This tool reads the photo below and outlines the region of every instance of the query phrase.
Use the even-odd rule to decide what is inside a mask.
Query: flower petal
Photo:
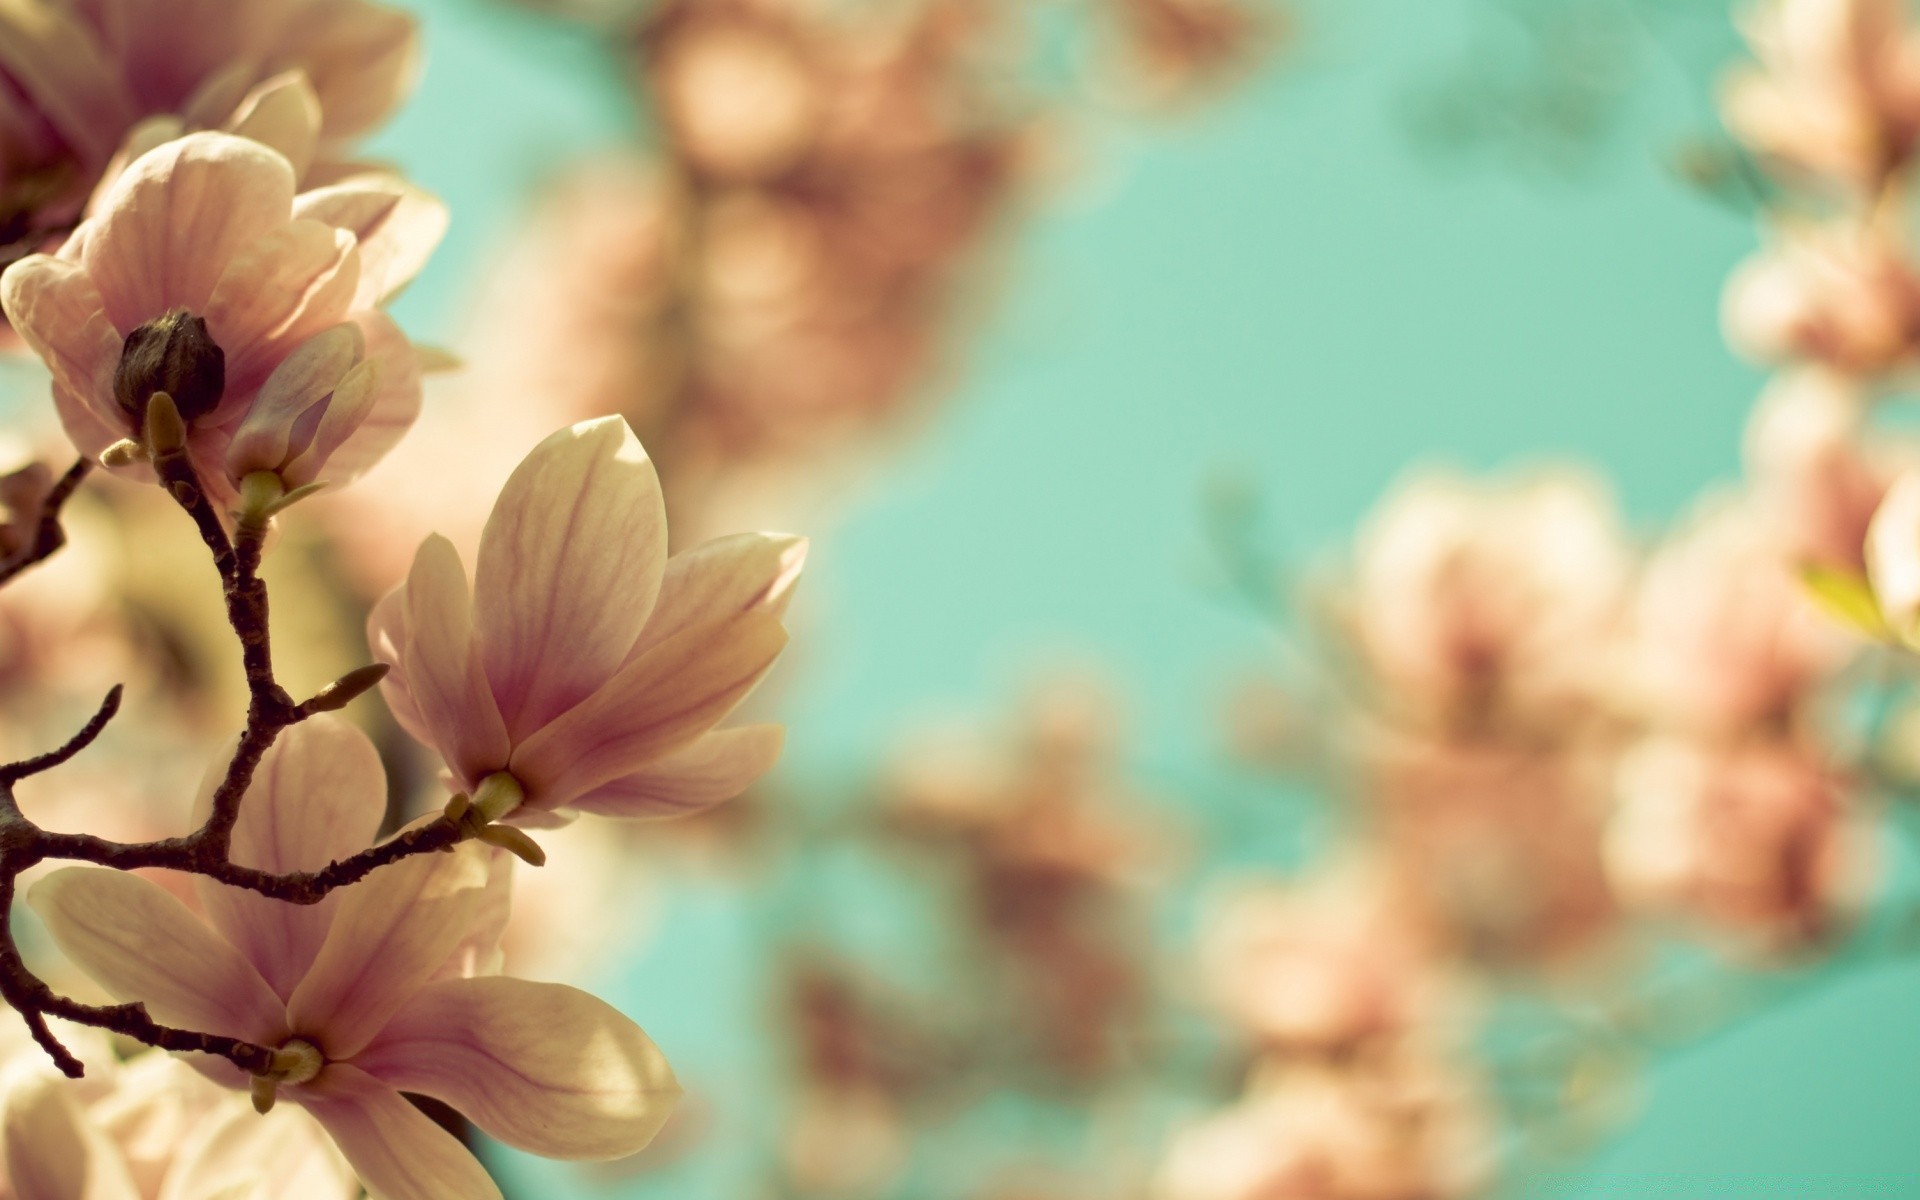
[[[602,785],[569,803],[580,812],[626,819],[664,819],[692,813],[737,796],[769,770],[778,759],[784,740],[784,729],[780,725],[764,724],[714,731],[637,772]]]
[[[316,219],[355,234],[361,259],[360,287],[355,300],[355,307],[374,307],[388,300],[418,274],[444,235],[449,221],[446,206],[432,195],[400,179],[382,174],[364,175],[302,194],[294,203],[294,216]]]
[[[433,736],[414,702],[404,667],[409,657],[404,613],[405,593],[403,588],[395,588],[374,605],[368,619],[367,638],[374,660],[390,664],[390,670],[381,683],[381,692],[393,717],[409,735],[424,745],[433,745]]]
[[[352,235],[319,222],[302,220],[286,223],[236,251],[203,308],[209,331],[225,352],[227,363],[227,398],[219,408],[223,420],[263,384],[277,365],[300,343],[344,318],[358,282],[358,264]]]
[[[470,844],[451,853],[416,856],[377,871],[366,880],[345,889],[325,941],[312,966],[287,1003],[288,1025],[316,1042],[331,1060],[347,1059],[362,1049],[387,1021],[444,964],[472,927],[489,876],[486,855],[480,847]]]
[[[163,888],[139,876],[108,869],[72,867],[57,870],[28,889],[28,903],[42,918],[57,944],[81,969],[120,1001],[143,1002],[153,1018],[160,1023],[275,1045],[287,1035],[282,1002],[245,957]]]
[[[279,363],[265,382],[236,430],[227,452],[229,472],[238,478],[253,470],[275,470],[287,460],[295,424],[302,414],[334,390],[363,354],[363,339],[357,326],[346,322],[313,335]]]
[[[107,314],[122,334],[177,305],[200,313],[232,259],[243,249],[289,221],[294,191],[293,171],[284,157],[259,143],[225,134],[198,133],[164,144],[135,161],[111,186],[102,204],[101,217],[86,239],[81,257],[103,297]]]
[[[501,1200],[501,1193],[479,1162],[462,1144],[393,1089],[347,1063],[332,1063],[310,1084],[287,1089],[285,1093],[317,1118],[376,1200]]]
[[[662,1053],[635,1023],[603,1001],[569,986],[501,977],[441,981],[418,993],[353,1063],[400,1090],[427,1095],[446,1102],[500,1141],[545,1157],[572,1160],[604,1160],[635,1154],[649,1143],[672,1112],[681,1091]]]
[[[229,1093],[230,1099],[200,1121],[175,1151],[157,1200],[354,1200],[362,1191],[344,1160],[313,1116],[297,1104],[278,1105],[263,1117],[241,1096]]]
[[[354,322],[361,330],[366,344],[366,360],[376,371],[372,396],[352,432],[327,456],[324,477],[337,484],[354,479],[380,461],[400,440],[419,417],[422,395],[420,371],[415,350],[395,323],[382,312],[366,312],[355,315]]]
[[[715,539],[669,559],[658,600],[628,659],[632,659],[683,630],[726,614],[758,607],[782,616],[805,561],[808,539],[783,534],[747,533]]]
[[[281,26],[273,61],[304,65],[318,94],[325,117],[324,136],[327,143],[336,145],[370,132],[388,116],[410,90],[419,70],[418,20],[411,14],[385,4],[360,3],[309,4]]]
[[[303,72],[285,72],[258,85],[243,100],[225,126],[230,132],[267,145],[287,158],[297,178],[304,176],[312,163],[317,149],[322,113],[319,97]]]
[[[0,276],[0,301],[9,322],[47,365],[56,382],[89,404],[104,406],[95,416],[104,423],[118,420],[118,411],[112,408],[112,380],[125,340],[106,317],[103,299],[84,269],[76,263],[46,255],[31,255],[16,262]]]
[[[774,613],[751,609],[681,632],[626,666],[602,688],[527,739],[514,753],[511,768],[528,791],[528,806],[547,809],[562,807],[597,787],[639,771],[711,729],[757,684],[785,645],[786,635]]]
[[[658,595],[666,561],[666,522],[661,491],[653,465],[622,417],[578,423],[547,438],[517,467],[502,490],[483,531],[475,575],[475,626],[488,677],[512,737],[517,741],[585,697],[606,680],[632,647]]]
[[[324,713],[284,731],[260,761],[233,832],[230,857],[237,864],[277,873],[317,870],[369,847],[378,833],[386,808],[386,778],[377,752],[366,735],[344,720]],[[210,921],[248,959],[281,998],[289,997],[312,965],[326,937],[342,894],[336,893],[313,905],[293,905],[195,876],[195,888]],[[224,774],[225,756],[219,756],[201,789],[207,799]]]
[[[135,99],[129,92],[121,64],[111,56],[85,24],[76,7],[63,4],[18,2],[0,5],[0,69],[89,166],[98,169],[113,152],[118,137],[138,115]]]
[[[435,534],[422,542],[402,593],[406,638],[406,659],[402,664],[413,704],[431,736],[430,742],[465,786],[474,787],[482,777],[506,766],[511,744],[472,642],[471,611],[465,576],[456,551],[445,538]]]
[[[12,1088],[6,1096],[4,1124],[5,1178],[11,1185],[7,1200],[139,1200],[140,1195],[124,1159],[112,1143],[81,1114],[72,1085],[66,1079],[32,1078]]]

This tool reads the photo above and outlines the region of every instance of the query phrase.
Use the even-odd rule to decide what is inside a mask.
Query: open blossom
[[[653,465],[622,418],[610,417],[576,424],[542,441],[508,480],[482,534],[471,592],[457,551],[438,535],[422,543],[407,581],[375,608],[368,630],[377,658],[394,666],[382,686],[396,717],[415,737],[436,750],[490,820],[515,812],[524,822],[563,808],[626,817],[673,816],[735,796],[773,764],[783,737],[778,725],[714,728],[761,679],[785,644],[781,619],[804,555],[804,540],[754,533],[719,539],[669,558],[661,493]],[[496,812],[479,794],[512,798]]]
[[[1456,723],[1484,717],[1493,709],[1539,715],[1582,701],[1627,580],[1628,558],[1617,517],[1598,482],[1571,471],[1540,471],[1482,481],[1447,473],[1426,474],[1403,484],[1369,521],[1360,536],[1346,618],[1366,666],[1381,684],[1383,703],[1404,707],[1422,719]]]
[[[364,0],[257,0],[247,3],[90,4],[71,0],[52,0],[0,9],[0,262],[57,245],[98,183],[121,160],[188,131],[223,129],[266,142],[295,160],[297,170],[324,183],[342,173],[341,157],[355,140],[379,126],[411,86],[418,54],[416,19],[399,10]]]
[[[260,470],[306,480],[322,470],[337,483],[362,472],[396,442],[419,411],[419,378],[412,347],[378,306],[414,275],[438,239],[444,219],[437,205],[395,181],[369,174],[298,196],[289,160],[254,141],[204,132],[167,143],[133,162],[59,254],[24,258],[0,277],[0,305],[52,372],[54,399],[67,434],[84,454],[97,455],[122,438],[139,438],[150,394],[167,390],[187,424],[187,451],[202,481],[222,497],[232,495],[246,472]]]
[[[1857,908],[1872,866],[1871,841],[1847,803],[1844,782],[1801,749],[1787,744],[1757,742],[1719,747],[1676,739],[1655,739],[1638,747],[1625,758],[1620,771],[1620,806],[1608,830],[1606,848],[1609,873],[1627,900],[1650,909],[1689,916],[1769,950],[1801,948],[1830,934],[1838,922]]]
[[[1737,270],[1728,283],[1723,300],[1723,321],[1730,343],[1760,361],[1807,361],[1850,374],[1869,375],[1894,370],[1910,362],[1920,341],[1920,285],[1904,242],[1884,222],[1864,227],[1787,223],[1777,228],[1769,245]]]
[[[1760,62],[1732,73],[1722,90],[1721,103],[1728,127],[1744,142],[1772,158],[1807,173],[1831,177],[1857,187],[1872,188],[1909,158],[1920,135],[1920,36],[1904,0],[1766,0],[1749,11],[1742,29]]]
[[[387,1200],[476,1200],[501,1194],[468,1150],[400,1095],[404,1091],[441,1099],[504,1143],[551,1157],[604,1160],[635,1153],[652,1140],[679,1094],[670,1071],[651,1041],[627,1018],[586,993],[559,985],[469,974],[497,937],[502,905],[488,887],[487,851],[471,842],[451,853],[410,857],[307,908],[195,878],[205,920],[153,883],[133,874],[90,868],[63,868],[32,887],[29,900],[67,956],[117,999],[142,1002],[157,1021],[276,1047],[275,1090],[316,1118],[372,1193]],[[381,822],[387,791],[372,743],[346,723],[321,717],[288,730],[261,763],[233,834],[234,861],[271,871],[314,870],[366,847]],[[209,1060],[206,1071],[236,1088],[249,1082],[223,1060]],[[207,803],[218,775],[211,772],[202,802]]]
[[[87,1200],[349,1200],[361,1194],[359,1184],[313,1118],[295,1106],[280,1106],[262,1118],[244,1097],[216,1085],[183,1062],[160,1052],[146,1052],[128,1062],[90,1061],[86,1080],[74,1081],[55,1076],[36,1048],[28,1048],[40,1069],[26,1072],[7,1089],[4,1101],[4,1178],[0,1180],[0,1200],[38,1200],[71,1197]]]
[[[1784,373],[1771,382],[1748,422],[1744,454],[1755,498],[1788,557],[1798,566],[1815,566],[1857,577],[1863,570],[1868,523],[1898,471],[1898,463],[1914,459],[1912,446],[1889,448],[1886,434],[1867,429],[1867,398],[1851,380],[1818,368]]]

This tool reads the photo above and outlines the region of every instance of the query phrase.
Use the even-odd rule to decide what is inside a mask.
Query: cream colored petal
[[[53,389],[54,406],[64,432],[78,452],[90,458],[96,458],[111,445],[129,436],[130,431],[107,423],[94,408],[74,392],[56,383]],[[147,463],[142,461],[115,469],[115,474],[150,482],[155,476]]]
[[[223,422],[228,412],[236,412],[293,350],[312,336],[344,320],[357,283],[358,263],[351,235],[316,221],[290,221],[236,252],[203,309],[210,333],[226,353],[227,395],[219,410]]]
[[[506,731],[474,647],[466,579],[456,551],[446,539],[434,534],[421,544],[402,595],[408,642],[404,669],[412,701],[424,725],[432,732],[430,742],[465,786],[474,787],[482,777],[504,767],[511,751]]]
[[[515,742],[583,699],[611,676],[638,636],[659,591],[666,561],[666,523],[661,491],[653,465],[623,419],[610,417],[574,425],[547,438],[514,470],[492,510],[482,536],[474,582],[475,629],[486,673]]]
[[[563,807],[596,788],[639,771],[707,732],[758,683],[785,644],[786,635],[773,614],[755,610],[734,614],[675,636],[625,667],[611,681],[516,748],[511,768],[528,790],[528,806],[549,809]]]
[[[308,409],[332,392],[364,353],[364,340],[357,326],[346,322],[311,336],[283,360],[268,377],[236,431],[227,453],[230,473],[239,478],[251,470],[275,470],[288,459],[294,425]]]
[[[405,600],[403,588],[396,588],[376,603],[369,615],[367,637],[374,661],[390,663],[390,671],[381,684],[381,693],[395,719],[410,736],[425,745],[433,745],[433,736],[414,702],[403,665],[408,657],[408,641],[404,617]]]
[[[669,559],[659,598],[629,658],[634,658],[676,634],[729,613],[758,607],[778,616],[784,614],[805,561],[808,545],[807,539],[783,534],[747,533],[716,539]]]
[[[255,87],[241,103],[225,126],[229,132],[263,143],[287,157],[297,179],[304,176],[313,162],[318,144],[322,115],[320,100],[304,74],[296,71],[280,74]]]
[[[301,435],[306,444],[286,462],[281,476],[288,487],[298,487],[321,480],[323,473],[336,484],[344,481],[347,475],[329,469],[335,454],[358,430],[380,400],[379,364],[371,360],[358,363],[340,382],[315,421],[303,422]]]
[[[235,256],[289,220],[294,192],[293,170],[284,157],[259,143],[225,134],[198,133],[164,144],[135,161],[111,186],[102,204],[100,222],[87,238],[81,256],[102,296],[107,314],[122,334],[177,305],[200,313]]]
[[[501,1200],[501,1192],[471,1153],[458,1141],[393,1089],[347,1063],[330,1064],[316,1081],[284,1092],[318,1119],[375,1200]]]
[[[313,871],[372,846],[386,811],[386,777],[377,752],[365,734],[345,720],[324,713],[284,731],[260,761],[234,830],[230,856],[236,864],[276,873]],[[325,941],[341,897],[337,893],[312,906],[293,905],[196,877],[194,884],[209,919],[254,966],[282,999],[291,996]],[[224,774],[226,756],[220,756],[202,786],[203,806]]]
[[[15,1087],[7,1094],[4,1121],[5,1175],[12,1188],[6,1192],[7,1200],[140,1200],[140,1194],[121,1154],[84,1116],[74,1095],[76,1085],[64,1079],[33,1078]]]
[[[411,428],[420,414],[422,398],[421,376],[414,351],[399,327],[383,313],[365,312],[353,318],[365,338],[367,360],[376,372],[366,408],[345,440],[331,452],[320,475],[338,486],[352,480],[379,462]]]
[[[344,890],[327,937],[307,976],[286,1004],[290,1026],[313,1038],[330,1059],[346,1059],[357,1053],[437,970],[467,935],[482,903],[489,870],[483,848],[471,843],[451,853],[416,856],[377,871],[366,880]]]
[[[1920,631],[1920,472],[1910,472],[1900,477],[1885,496],[1869,524],[1865,547],[1868,576],[1883,614],[1894,629],[1909,637]]]
[[[205,1116],[180,1144],[156,1200],[208,1200],[213,1197],[236,1200],[354,1200],[361,1190],[348,1165],[312,1115],[296,1104],[277,1105],[264,1117],[256,1113],[242,1095],[229,1093],[230,1099]]]
[[[627,819],[663,819],[695,812],[739,795],[775,765],[784,741],[784,729],[779,725],[763,724],[708,732],[689,745],[628,776],[615,779],[572,801],[570,807],[584,813]]]
[[[283,1004],[244,956],[164,889],[139,876],[108,869],[72,867],[57,870],[28,889],[28,901],[66,955],[118,1000],[143,1002],[154,1020],[186,1029],[275,1044],[286,1035]]]
[[[64,388],[88,409],[93,423],[118,430],[123,422],[112,395],[112,380],[125,340],[107,319],[102,298],[84,269],[76,263],[45,255],[32,255],[11,265],[0,278],[0,304],[12,326],[47,365],[57,386]],[[78,443],[82,433],[70,429],[69,434]],[[117,431],[109,441],[126,435]]]
[[[439,199],[399,178],[383,174],[366,175],[304,193],[295,201],[295,215],[322,221],[353,233],[358,240],[361,263],[360,289],[356,297],[356,307],[374,307],[385,303],[418,274],[442,239],[448,224],[448,209]]]
[[[496,977],[445,981],[428,987],[411,1000],[353,1063],[396,1088],[441,1099],[501,1142],[545,1157],[570,1160],[606,1160],[636,1153],[647,1145],[672,1113],[681,1093],[663,1054],[635,1023],[601,1000],[566,985]]]

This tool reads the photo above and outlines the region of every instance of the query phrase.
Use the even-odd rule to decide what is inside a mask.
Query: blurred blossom
[[[1897,635],[1911,640],[1920,629],[1920,469],[1903,474],[1892,486],[1870,522],[1866,548],[1867,571],[1874,596],[1884,617]]]
[[[1785,372],[1770,383],[1748,421],[1745,448],[1746,469],[1761,519],[1777,533],[1784,554],[1798,567],[1812,565],[1858,577],[1864,570],[1867,526],[1901,464],[1914,461],[1916,448],[1867,427],[1868,400],[1854,382],[1822,369]]]
[[[1116,31],[1119,79],[1114,90],[1136,104],[1140,99],[1183,100],[1220,87],[1248,69],[1285,29],[1278,5],[1257,0],[1103,0]]]
[[[1208,990],[1232,1022],[1273,1049],[1336,1056],[1407,1036],[1431,1019],[1444,994],[1443,971],[1425,937],[1426,920],[1409,906],[1413,898],[1379,865],[1350,862],[1320,867],[1305,880],[1246,889],[1228,898],[1213,914],[1201,938]]]
[[[1912,361],[1920,334],[1920,283],[1903,239],[1883,221],[1861,226],[1796,222],[1777,223],[1769,243],[1733,275],[1726,288],[1723,317],[1729,342],[1745,353],[1764,362],[1802,361],[1821,364],[1846,374],[1870,376],[1901,369]]]
[[[1849,803],[1847,782],[1806,749],[1789,744],[1755,742],[1716,746],[1660,737],[1641,744],[1622,762],[1619,782],[1621,803],[1607,834],[1608,870],[1628,900],[1651,910],[1689,917],[1763,952],[1799,951],[1829,940],[1864,901],[1875,859],[1868,829]]]
[[[1545,470],[1481,480],[1449,473],[1420,474],[1400,484],[1368,520],[1358,537],[1349,591],[1341,597],[1340,617],[1363,667],[1387,710],[1433,728],[1470,729],[1506,719],[1532,723],[1559,720],[1590,702],[1593,670],[1605,648],[1631,565],[1611,498],[1599,480],[1571,470]]]
[[[1743,142],[1789,169],[1818,177],[1834,178],[1870,193],[1909,160],[1920,132],[1920,43],[1904,0],[1762,0],[1748,9],[1741,26],[1758,62],[1732,71],[1722,87],[1721,106],[1729,129]]]
[[[1249,1095],[1235,1106],[1190,1127],[1173,1141],[1152,1192],[1157,1200],[1451,1200],[1476,1195],[1489,1182],[1495,1135],[1472,1081],[1456,1066],[1410,1054],[1395,1054],[1345,1070],[1320,1067],[1282,1068],[1269,1080],[1257,1081]]]
[[[223,129],[267,142],[296,160],[297,170],[324,184],[352,168],[340,161],[353,142],[381,124],[411,86],[418,52],[416,21],[403,11],[362,0],[266,0],[239,5],[206,2],[101,5],[67,0],[11,6],[0,14],[0,266],[28,253],[52,249],[72,230],[89,195],[115,163],[192,130]]]
[[[1815,605],[1798,577],[1782,524],[1743,497],[1725,497],[1705,504],[1652,554],[1635,596],[1623,660],[1628,703],[1659,726],[1733,737],[1752,730],[1776,734],[1799,726],[1809,705],[1853,652],[1856,640]]]

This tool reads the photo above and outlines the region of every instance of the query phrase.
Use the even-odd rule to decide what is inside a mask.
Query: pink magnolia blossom
[[[0,7],[0,211],[16,216],[17,253],[54,248],[102,177],[138,153],[191,130],[223,129],[265,142],[286,154],[309,182],[328,182],[350,168],[340,161],[353,142],[381,124],[411,86],[418,58],[417,21],[405,12],[366,0],[260,0],[238,5],[217,0],[105,5],[68,0],[48,0]],[[0,244],[0,263],[16,256]]]
[[[564,986],[468,974],[497,937],[502,907],[488,887],[487,851],[470,843],[452,853],[411,857],[307,908],[195,878],[205,918],[135,874],[89,868],[63,868],[32,887],[28,898],[63,951],[115,998],[141,1002],[162,1023],[245,1039],[282,1050],[276,1092],[317,1118],[371,1192],[388,1200],[476,1200],[501,1194],[466,1149],[401,1096],[401,1090],[442,1099],[502,1142],[551,1157],[605,1160],[635,1153],[652,1140],[679,1093],[661,1054],[633,1022],[592,996]],[[260,767],[233,835],[235,862],[274,871],[313,870],[368,845],[384,814],[386,783],[372,744],[346,723],[322,717],[286,731]],[[249,1082],[221,1059],[204,1064],[217,1080],[238,1087]]]
[[[1788,744],[1759,742],[1720,747],[1665,737],[1641,744],[1624,759],[1620,773],[1620,805],[1607,832],[1608,871],[1627,900],[1647,909],[1687,916],[1767,950],[1792,950],[1820,941],[1859,906],[1872,869],[1872,845],[1864,825],[1847,805],[1844,781],[1802,750]]]
[[[1766,155],[1800,170],[1870,190],[1907,160],[1920,133],[1920,37],[1903,0],[1767,0],[1751,9],[1742,28],[1760,63],[1731,73],[1720,100],[1727,124],[1736,136]]]
[[[1866,226],[1819,225],[1802,222],[1780,224],[1767,247],[1734,272],[1725,290],[1722,319],[1729,341],[1744,353],[1764,362],[1801,361],[1821,364],[1847,374],[1870,375],[1895,370],[1911,362],[1920,339],[1920,282],[1903,241],[1883,223]]]
[[[1868,523],[1902,464],[1914,460],[1912,446],[1889,447],[1887,436],[1867,429],[1868,399],[1851,380],[1818,368],[1785,373],[1771,382],[1748,422],[1744,454],[1755,498],[1768,525],[1776,531],[1784,553],[1798,566],[1815,566],[1856,576],[1863,572]]]
[[[804,540],[760,533],[719,539],[669,558],[661,493],[653,465],[622,418],[612,417],[576,424],[542,441],[509,478],[483,531],[471,591],[457,551],[438,535],[422,544],[406,582],[378,605],[368,631],[377,658],[394,666],[382,686],[396,717],[417,739],[439,751],[459,785],[478,794],[484,783],[511,780],[508,805],[483,815],[496,819],[519,806],[519,820],[535,822],[561,808],[633,818],[677,815],[735,796],[769,768],[779,751],[783,731],[769,724],[714,730],[769,669],[786,641],[780,621],[805,554]]]
[[[247,471],[276,471],[290,486],[320,473],[341,482],[365,470],[398,440],[419,411],[419,378],[412,347],[378,306],[415,274],[437,241],[445,219],[437,204],[382,176],[365,176],[297,196],[289,160],[254,141],[206,132],[167,143],[137,159],[107,192],[97,215],[82,225],[57,255],[34,255],[15,264],[0,279],[0,299],[10,320],[52,371],[54,399],[66,431],[82,453],[97,455],[122,438],[139,437],[149,383],[121,369],[133,346],[167,328],[212,341],[221,364],[209,379],[198,373],[175,401],[188,427],[187,449],[202,482],[229,498]],[[211,354],[197,341],[199,365]]]
[[[1902,475],[1888,492],[1870,523],[1866,548],[1867,571],[1873,594],[1888,624],[1897,635],[1910,640],[1920,633],[1920,469]]]

